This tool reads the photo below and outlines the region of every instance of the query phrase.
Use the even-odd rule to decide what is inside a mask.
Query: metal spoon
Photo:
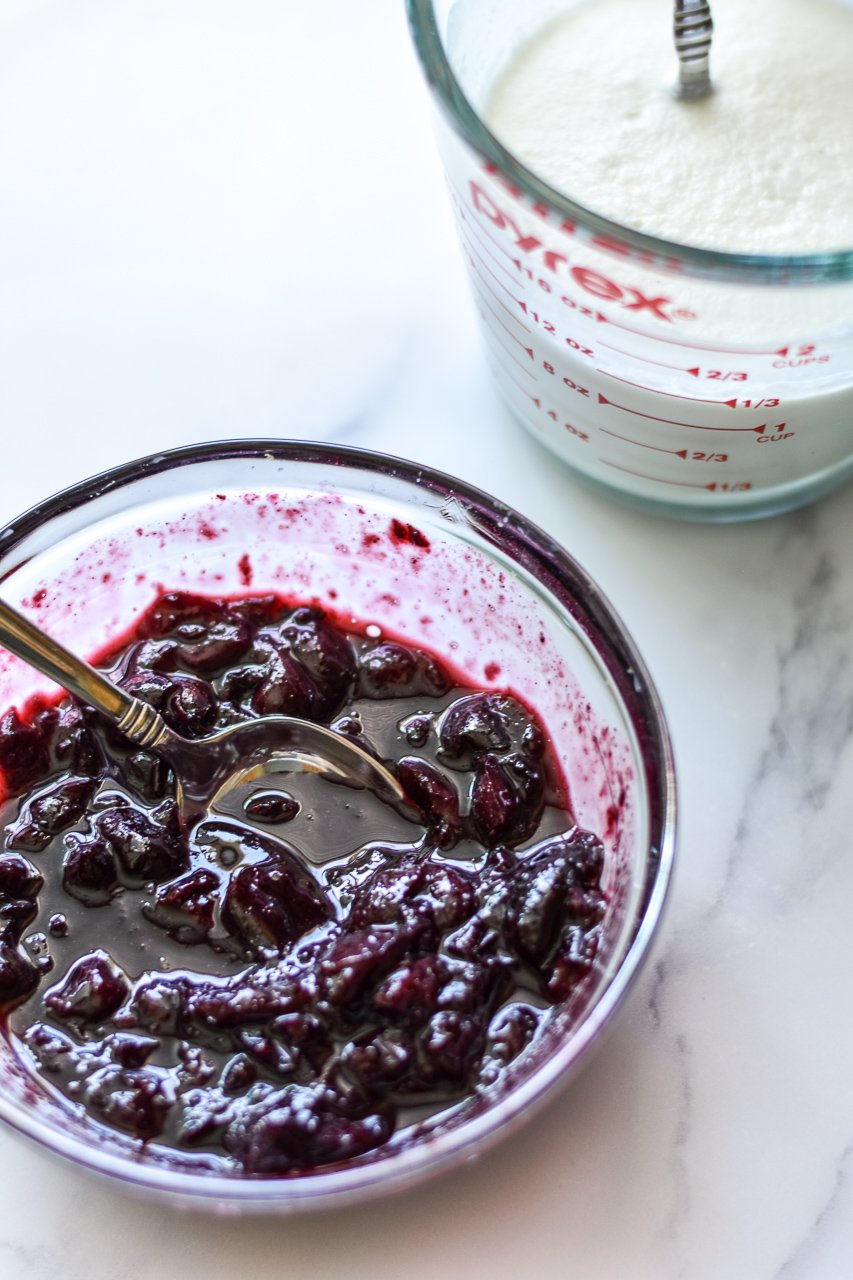
[[[675,96],[684,101],[695,101],[710,95],[712,91],[709,68],[709,59],[713,30],[713,22],[709,4],[701,0],[675,0],[674,11],[674,34],[675,46],[679,61],[679,79]]]
[[[242,721],[201,739],[189,740],[174,732],[152,706],[129,694],[35,626],[10,605],[0,599],[0,643],[11,652],[107,716],[131,741],[163,758],[173,769],[177,784],[177,800],[182,819],[196,818],[236,784],[293,765],[337,780],[366,787],[382,798],[398,805],[408,805],[404,790],[390,771],[350,739],[330,729],[295,717],[280,715]]]

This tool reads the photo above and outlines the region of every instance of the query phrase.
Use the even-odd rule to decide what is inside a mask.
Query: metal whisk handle
[[[679,80],[677,92],[680,99],[695,100],[707,96],[712,90],[709,68],[709,58],[712,39],[713,27],[710,5],[702,0],[675,0],[674,13],[674,34],[675,46],[679,61]]]

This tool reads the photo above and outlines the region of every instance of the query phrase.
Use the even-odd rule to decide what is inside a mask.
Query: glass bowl
[[[480,1152],[540,1107],[586,1057],[630,987],[660,921],[673,861],[675,793],[671,746],[659,701],[640,657],[600,590],[561,547],[512,509],[459,481],[402,460],[358,450],[293,442],[239,441],[182,449],[133,462],[61,492],[0,532],[1,594],[76,651],[89,655],[128,626],[163,588],[219,595],[269,591],[346,612],[447,657],[478,687],[511,688],[541,715],[568,782],[575,819],[604,839],[607,909],[596,971],[568,1003],[551,1008],[537,1037],[493,1085],[367,1156],[310,1173],[279,1178],[213,1175],[193,1167],[192,1158],[165,1159],[88,1121],[34,1076],[5,1037],[1,1042],[0,1115],[13,1129],[84,1170],[173,1205],[231,1212],[282,1212],[349,1203],[412,1184]],[[0,708],[21,704],[34,693],[54,691],[45,679],[6,653],[0,654]]]

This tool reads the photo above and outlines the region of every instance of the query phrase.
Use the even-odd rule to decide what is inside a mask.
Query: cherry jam
[[[128,1141],[194,1158],[199,1168],[249,1175],[295,1175],[357,1158],[407,1134],[412,1116],[440,1110],[489,1087],[536,1038],[547,1007],[568,999],[593,971],[604,912],[602,844],[573,823],[559,769],[537,718],[512,694],[471,688],[433,654],[342,624],[321,610],[265,595],[225,600],[167,592],[100,662],[115,682],[157,708],[173,729],[193,739],[248,717],[287,713],[332,726],[384,761],[398,777],[420,818],[396,811],[371,794],[307,773],[289,773],[280,787],[248,782],[231,793],[223,810],[183,827],[171,770],[73,697],[0,718],[0,766],[6,799],[0,812],[0,1005],[8,1038],[53,1095]]]

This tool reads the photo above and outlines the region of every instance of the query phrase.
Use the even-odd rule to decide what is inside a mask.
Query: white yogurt
[[[518,418],[541,442],[588,479],[661,511],[720,519],[770,513],[813,499],[853,475],[853,282],[838,269],[831,283],[814,275],[809,286],[766,263],[750,272],[690,261],[690,255],[654,253],[598,233],[583,216],[569,217],[472,145],[462,131],[439,119],[439,135],[464,249],[497,383]],[[448,61],[470,105],[528,168],[585,206],[678,243],[738,252],[798,254],[853,247],[853,0],[712,0],[716,31],[711,61],[715,94],[703,104],[677,101],[671,0],[456,0],[448,6]]]
[[[494,132],[524,163],[558,190],[621,223],[679,242],[737,252],[805,253],[853,247],[853,6],[824,0],[713,0],[712,96],[696,104],[677,101],[673,93],[677,72],[671,30],[672,0],[581,0],[517,51],[493,87],[483,115]]]

